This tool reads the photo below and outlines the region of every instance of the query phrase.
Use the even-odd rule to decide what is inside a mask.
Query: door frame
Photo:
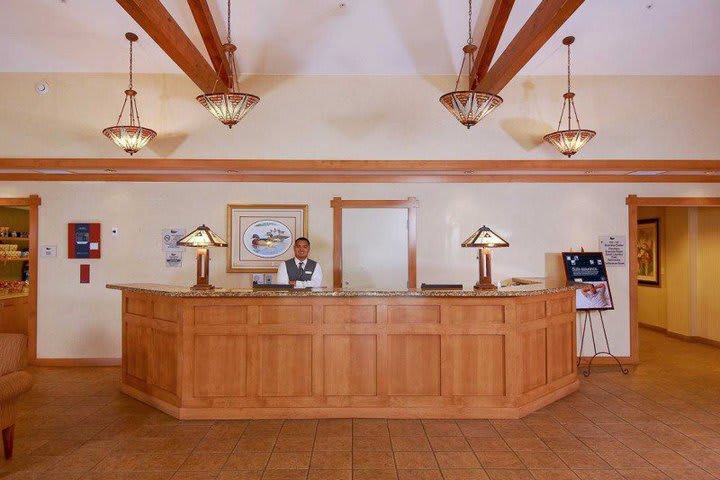
[[[720,197],[642,197],[632,194],[625,199],[628,207],[628,237],[629,279],[630,328],[630,363],[639,363],[638,308],[638,288],[637,273],[638,269],[637,248],[637,233],[638,207],[644,206],[661,207],[720,207]]]
[[[38,208],[41,204],[41,198],[37,195],[30,195],[29,197],[15,198],[0,198],[0,206],[25,206],[29,207],[29,267],[30,280],[29,285],[27,329],[28,341],[28,362],[32,364],[37,358],[37,305],[38,265]]]
[[[382,208],[407,209],[408,217],[408,289],[417,289],[417,260],[416,256],[417,244],[417,215],[418,201],[416,197],[409,197],[405,200],[344,200],[340,197],[333,197],[331,204],[333,211],[333,288],[342,288],[342,211],[346,208]]]

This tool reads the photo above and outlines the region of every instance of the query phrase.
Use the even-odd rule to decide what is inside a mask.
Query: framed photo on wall
[[[238,273],[274,273],[280,263],[293,257],[294,253],[293,246],[296,238],[308,235],[308,205],[273,205],[227,205],[227,224],[228,254],[227,272]]]
[[[638,269],[638,283],[645,285],[660,286],[660,280],[659,272],[660,264],[659,219],[656,218],[652,219],[639,220],[637,228],[637,247]]]

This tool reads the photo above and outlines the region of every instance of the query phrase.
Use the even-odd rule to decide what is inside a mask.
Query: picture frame
[[[227,273],[275,273],[280,263],[294,256],[293,245],[297,237],[308,237],[308,205],[270,204],[227,204]]]
[[[660,287],[660,220],[656,218],[639,220],[637,226],[637,250],[638,270],[637,279],[639,284],[643,285]]]
[[[603,252],[562,252],[566,277],[568,281],[581,283],[586,285],[576,290],[576,310],[580,311],[593,310],[614,310],[614,304]]]

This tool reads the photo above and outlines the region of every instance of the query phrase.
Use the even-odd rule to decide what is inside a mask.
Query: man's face
[[[300,240],[294,243],[294,251],[295,257],[301,260],[305,260],[308,255],[310,250],[310,246],[308,242],[304,240]]]

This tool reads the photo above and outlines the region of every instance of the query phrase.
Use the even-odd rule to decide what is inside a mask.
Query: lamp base
[[[193,290],[208,290],[215,289],[215,286],[206,284],[197,284],[193,286],[190,288]]]
[[[491,283],[477,283],[473,286],[475,290],[497,290],[497,286]]]

